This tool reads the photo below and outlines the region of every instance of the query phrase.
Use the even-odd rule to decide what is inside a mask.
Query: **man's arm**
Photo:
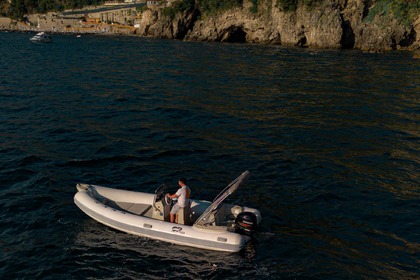
[[[172,195],[171,196],[168,192],[167,195],[167,196],[172,199],[174,198],[178,198],[180,196],[176,194],[176,193]]]

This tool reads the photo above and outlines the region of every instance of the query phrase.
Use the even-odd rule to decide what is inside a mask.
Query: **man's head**
[[[187,184],[187,179],[183,177],[181,177],[180,179],[179,177],[178,183],[180,187],[181,187]]]

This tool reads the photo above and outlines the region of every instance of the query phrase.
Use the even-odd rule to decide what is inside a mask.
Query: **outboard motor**
[[[235,232],[242,234],[251,235],[255,232],[258,226],[257,219],[256,215],[254,213],[250,212],[242,212],[237,215],[237,216],[235,220]]]

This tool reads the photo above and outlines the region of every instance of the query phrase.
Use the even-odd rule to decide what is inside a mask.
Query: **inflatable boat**
[[[169,219],[170,210],[173,203],[166,195],[167,188],[164,184],[157,188],[154,194],[117,189],[87,184],[77,184],[77,192],[74,197],[75,204],[86,214],[97,221],[112,228],[131,234],[180,245],[184,245],[198,248],[230,252],[239,252],[251,238],[261,220],[260,212],[254,208],[222,203],[225,199],[247,180],[250,175],[249,171],[246,171],[229,184],[212,202],[201,200],[190,200],[188,205],[178,213],[178,223],[171,223]]]

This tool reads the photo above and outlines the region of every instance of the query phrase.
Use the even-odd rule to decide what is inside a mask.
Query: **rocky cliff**
[[[367,20],[370,10],[375,4],[376,0],[328,0],[314,7],[300,6],[294,12],[285,12],[276,7],[276,0],[265,1],[259,1],[258,11],[251,12],[252,2],[245,0],[242,6],[212,16],[204,15],[196,8],[178,14],[172,19],[164,16],[161,8],[154,8],[144,11],[139,28],[135,33],[144,36],[179,39],[190,41],[243,42],[254,43],[264,43],[325,48],[355,48],[370,51],[379,51],[404,48],[405,49],[420,50],[420,41],[417,35],[420,31],[420,15],[416,16],[412,23],[407,24],[397,19],[391,14],[379,14]]]

